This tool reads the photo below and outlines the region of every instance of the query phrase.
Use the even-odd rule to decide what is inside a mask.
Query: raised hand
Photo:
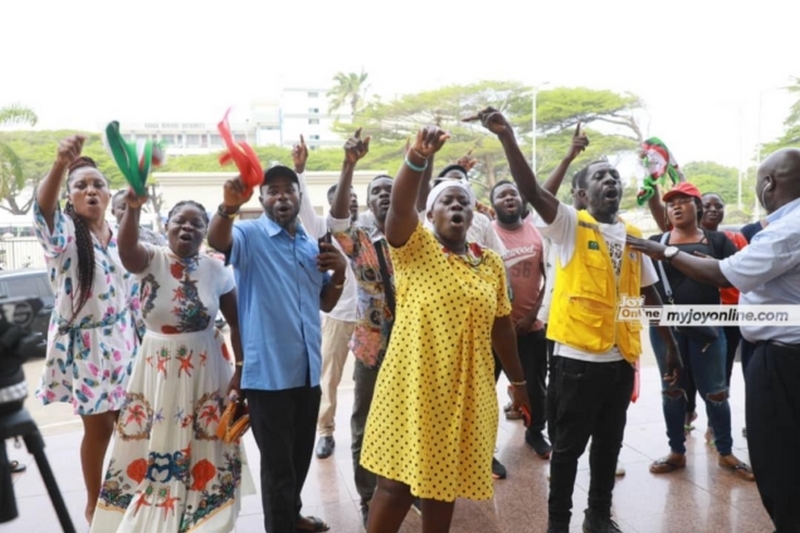
[[[584,151],[589,144],[589,140],[585,133],[581,131],[581,124],[579,121],[572,138],[571,144],[567,156],[571,161],[578,157],[582,151]]]
[[[303,135],[301,133],[300,138],[300,143],[293,146],[292,153],[292,157],[294,165],[294,169],[296,173],[300,174],[304,172],[308,156],[308,150],[306,144],[305,144]]]
[[[241,176],[237,176],[234,178],[226,181],[224,187],[224,192],[223,203],[227,208],[234,209],[238,209],[249,200],[252,195],[252,190],[248,191],[247,187],[242,180]]]
[[[344,146],[345,156],[345,161],[349,164],[354,165],[368,153],[371,136],[368,136],[362,140],[361,135],[362,128],[358,128],[353,136],[347,140]]]
[[[140,196],[137,195],[133,188],[129,188],[125,196],[125,201],[128,208],[136,209],[140,208],[146,204],[149,198],[147,194]]]
[[[510,133],[513,131],[511,125],[501,112],[491,107],[487,107],[482,111],[475,115],[462,119],[463,122],[471,122],[480,120],[483,126],[496,135],[501,135]]]
[[[450,134],[435,126],[429,126],[423,128],[418,131],[417,135],[412,144],[411,151],[418,157],[426,160],[441,149],[441,148],[450,137]]]
[[[57,150],[57,156],[56,160],[58,164],[65,166],[69,165],[75,160],[81,156],[82,147],[87,137],[80,135],[75,135],[62,140],[59,144]]]
[[[470,149],[467,154],[459,158],[456,162],[456,164],[462,167],[469,172],[479,161],[475,158],[471,157],[472,149]]]

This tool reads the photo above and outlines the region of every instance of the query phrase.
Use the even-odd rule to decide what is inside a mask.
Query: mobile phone
[[[531,414],[527,407],[523,404],[520,408],[521,412],[522,410],[524,427],[528,428],[531,424]]]
[[[332,244],[332,239],[331,232],[327,231],[323,236],[318,239],[318,244],[321,244],[320,245],[324,243],[328,244]]]

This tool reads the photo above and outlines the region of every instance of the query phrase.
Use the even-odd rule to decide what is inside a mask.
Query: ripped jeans
[[[732,452],[731,416],[726,379],[726,339],[721,327],[718,338],[703,351],[704,345],[679,333],[674,333],[682,359],[689,363],[697,390],[705,403],[708,420],[714,431],[716,448],[721,455],[728,455]],[[662,381],[662,405],[671,452],[686,454],[684,427],[686,412],[685,377],[683,375],[673,387]],[[661,376],[666,372],[665,356],[666,348],[659,334],[651,326],[650,338]]]

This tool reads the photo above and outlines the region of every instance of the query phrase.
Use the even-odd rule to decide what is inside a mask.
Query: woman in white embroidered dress
[[[235,524],[243,494],[255,493],[241,445],[221,442],[215,435],[227,395],[231,392],[234,362],[214,321],[219,308],[229,325],[237,372],[241,369],[242,359],[233,274],[222,262],[200,251],[209,223],[204,207],[193,201],[179,202],[169,213],[167,223],[168,248],[139,242],[139,213],[145,199],[130,191],[126,198],[128,204],[119,226],[122,263],[141,281],[141,313],[146,330],[118,422],[116,437],[93,523],[92,532],[140,532],[231,531]]]

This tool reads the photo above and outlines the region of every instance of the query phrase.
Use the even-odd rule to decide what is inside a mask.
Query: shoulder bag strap
[[[387,304],[394,318],[395,315],[395,297],[394,288],[389,273],[386,259],[384,253],[384,249],[382,245],[382,241],[373,241],[378,260],[381,277],[383,282],[385,295]]]
[[[674,301],[672,297],[672,290],[667,276],[663,264],[663,260],[658,260],[658,266],[660,275],[663,287],[669,303],[674,305]],[[661,237],[660,242],[662,244],[666,244],[669,232],[665,232]]]

